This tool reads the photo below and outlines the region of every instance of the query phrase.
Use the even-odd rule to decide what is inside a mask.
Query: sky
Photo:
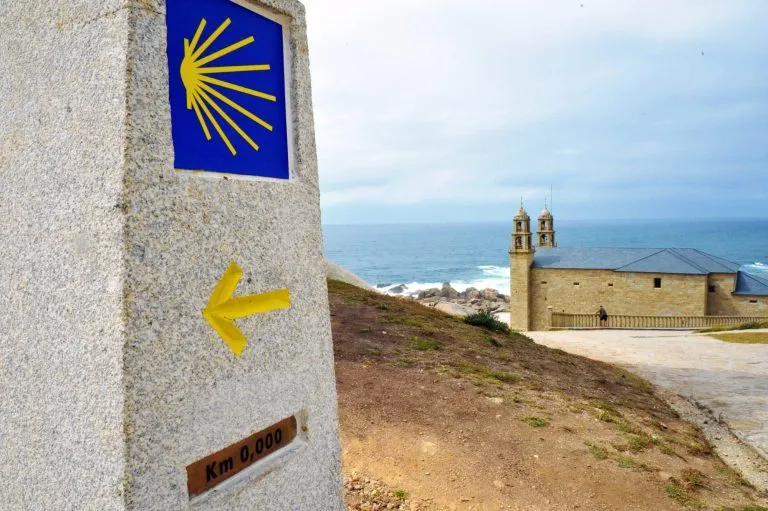
[[[493,0],[306,0],[323,222],[329,224],[483,221],[510,220],[523,200],[532,216],[540,211],[552,188],[552,211],[558,219],[606,219],[768,217],[768,29],[768,0],[551,0],[543,1]]]

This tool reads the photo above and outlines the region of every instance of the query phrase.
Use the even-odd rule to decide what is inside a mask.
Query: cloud
[[[565,204],[589,210],[590,204],[604,199],[609,186],[621,194],[621,182],[655,184],[674,175],[679,187],[713,180],[737,161],[741,175],[750,176],[768,163],[768,155],[755,139],[768,139],[767,69],[768,39],[758,21],[768,16],[768,5],[759,0],[736,2],[689,0],[671,2],[601,0],[565,2],[392,0],[387,2],[336,0],[306,0],[324,218],[382,221],[367,214],[373,204],[400,208],[426,204],[470,205],[511,202],[509,212],[521,195],[540,202],[553,183]],[[415,208],[419,220],[430,221],[428,209]]]

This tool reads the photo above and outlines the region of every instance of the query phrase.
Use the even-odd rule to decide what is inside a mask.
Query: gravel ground
[[[407,493],[403,490],[390,488],[380,481],[357,473],[353,473],[349,476],[344,478],[344,486],[347,505],[349,511],[373,511],[390,510],[425,511],[433,508],[429,502],[409,499]]]

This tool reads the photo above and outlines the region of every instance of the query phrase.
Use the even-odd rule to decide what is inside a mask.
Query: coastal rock
[[[457,298],[459,294],[455,289],[451,287],[450,282],[445,282],[442,287],[440,294],[441,296],[446,298],[453,299]]]
[[[429,288],[431,289],[424,290],[419,292],[416,297],[418,301],[419,300],[436,297],[440,295],[441,290],[437,288]]]
[[[407,288],[408,287],[404,284],[400,284],[400,285],[394,287],[389,290],[390,293],[395,294],[402,294]]]
[[[445,282],[441,289],[435,288],[424,290],[414,294],[411,298],[426,306],[435,308],[447,313],[460,316],[485,310],[489,310],[496,313],[509,311],[508,297],[491,288],[481,290],[471,287],[461,292],[454,289],[449,282]]]
[[[379,289],[388,287],[392,285],[392,283],[380,283],[376,285],[377,286],[375,287]]]
[[[473,287],[470,287],[467,289],[462,293],[467,299],[472,300],[478,299],[482,297],[482,295],[480,291]]]
[[[452,315],[459,316],[464,316],[471,313],[476,312],[472,309],[455,303],[449,302],[441,302],[436,305],[435,308],[441,311]]]
[[[329,279],[341,281],[360,288],[370,290],[374,290],[374,288],[365,282],[363,279],[342,267],[327,260],[324,261],[326,276]]]

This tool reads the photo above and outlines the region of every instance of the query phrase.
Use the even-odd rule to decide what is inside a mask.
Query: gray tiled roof
[[[736,289],[733,294],[739,295],[762,296],[768,296],[768,278],[759,277],[759,276],[740,271],[737,274]]]
[[[721,258],[693,249],[668,248],[664,249],[624,248],[548,248],[537,251],[534,256],[533,268],[591,269],[604,269],[625,272],[684,274],[704,275],[712,273],[737,273],[739,265]]]

